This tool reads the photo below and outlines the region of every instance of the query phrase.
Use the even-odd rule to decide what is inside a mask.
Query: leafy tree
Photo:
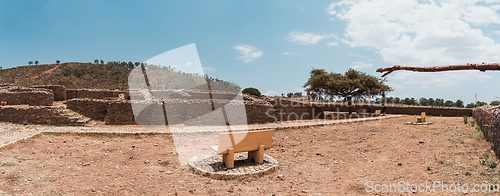
[[[475,106],[475,104],[474,103],[470,103],[466,105],[466,108],[474,108]]]
[[[33,61],[29,61],[28,64],[31,65],[33,64]]]
[[[387,102],[390,103],[394,103],[395,101],[394,102],[394,97],[389,97],[388,99],[387,97]]]
[[[448,100],[444,102],[444,106],[447,107],[453,107],[455,105],[453,101],[449,100]]]
[[[474,103],[467,104],[466,108],[469,108],[480,107],[488,104],[485,102],[477,101],[474,105]]]
[[[444,106],[444,100],[442,99],[436,98],[435,104],[433,105],[438,106]]]
[[[104,64],[104,61],[102,60],[100,60],[100,64]]]
[[[497,101],[492,101],[489,105],[495,106],[500,105],[500,100],[495,100]]]
[[[96,58],[94,61],[94,64],[98,64],[99,62],[98,58],[97,60]]]
[[[476,107],[480,107],[485,105],[489,105],[485,102],[477,101],[476,106]]]
[[[394,100],[394,103],[399,104],[401,103],[401,99],[398,97],[397,96]]]
[[[141,63],[140,62],[136,62],[134,63],[135,67],[138,67]]]
[[[35,62],[35,65],[38,65],[39,61],[37,59]]]
[[[429,98],[428,101],[428,105],[431,106],[435,106],[435,100],[433,98]]]
[[[384,84],[385,80],[380,79],[362,72],[350,69],[343,74],[327,72],[323,69],[313,69],[310,73],[310,77],[304,86],[306,92],[321,95],[327,95],[331,98],[336,97],[340,97],[347,98],[348,106],[352,106],[352,97],[361,98],[370,98],[383,93],[393,91],[390,87]]]
[[[56,64],[59,64],[60,62],[60,60],[56,60]]]
[[[290,92],[286,94],[286,97],[289,98],[293,97],[293,93],[291,92]]]
[[[259,90],[255,88],[251,87],[247,88],[246,88],[241,92],[244,94],[255,95],[253,96],[261,97],[261,94]]]
[[[423,97],[422,96],[419,100],[420,105],[424,106],[428,106],[428,104],[429,104],[427,99]]]
[[[456,107],[463,108],[464,106],[464,102],[463,101],[459,99],[459,100],[456,101],[455,104]]]
[[[418,104],[415,98],[411,98],[410,101],[410,105],[417,105]]]

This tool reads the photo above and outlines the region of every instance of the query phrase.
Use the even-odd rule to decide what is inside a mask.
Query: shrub
[[[116,90],[116,88],[114,87],[109,87],[108,90]]]
[[[497,101],[492,101],[489,105],[495,106],[500,105],[500,100],[495,100]]]
[[[251,87],[247,88],[245,88],[242,92],[243,94],[254,95],[254,96],[261,97],[261,94],[259,90],[255,88]]]

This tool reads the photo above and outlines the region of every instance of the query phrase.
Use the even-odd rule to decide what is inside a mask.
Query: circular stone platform
[[[241,153],[235,154],[234,167],[233,169],[227,169],[222,162],[222,155],[217,155],[214,153],[211,154],[198,156],[192,158],[189,162],[189,166],[197,173],[201,175],[207,176],[214,179],[230,179],[238,177],[263,175],[271,173],[275,171],[278,167],[278,163],[275,159],[268,155],[264,155],[264,164],[259,164],[253,161],[247,159],[249,153]]]

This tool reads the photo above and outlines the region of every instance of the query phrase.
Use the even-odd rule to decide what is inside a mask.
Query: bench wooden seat
[[[422,123],[426,122],[426,116],[425,112],[422,112],[420,117],[417,117],[417,123]]]
[[[218,146],[209,146],[220,155],[223,155],[223,162],[227,168],[234,168],[234,153],[243,152],[248,152],[248,159],[252,159],[258,163],[263,163],[264,153],[264,149],[272,148],[272,137],[274,134],[274,129],[269,130],[252,131],[244,132],[240,132],[224,133],[219,136]]]
[[[381,114],[381,110],[375,110],[375,114],[374,112],[375,116],[380,116]]]

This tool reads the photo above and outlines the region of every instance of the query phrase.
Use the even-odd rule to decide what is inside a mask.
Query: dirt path
[[[30,77],[30,79],[35,79],[41,76],[41,75],[50,73],[62,65],[63,64],[60,64],[56,66],[55,67],[41,73],[42,74],[35,75]]]
[[[241,195],[369,195],[370,184],[395,184],[401,181],[411,184],[421,184],[437,182],[448,185],[460,183],[468,185],[468,193],[474,195],[473,184],[485,185],[487,192],[489,184],[498,184],[499,169],[497,165],[498,160],[490,149],[489,145],[475,128],[464,124],[462,118],[432,117],[427,118],[435,125],[425,126],[403,125],[404,122],[414,120],[414,116],[402,117],[362,123],[344,124],[295,129],[277,130],[273,139],[273,148],[266,150],[267,154],[277,159],[280,163],[279,169],[271,174],[255,178],[243,178],[226,181],[214,180],[195,174],[186,167],[180,166],[177,160],[172,138],[166,135],[119,136],[101,135],[89,136],[61,134],[56,133],[46,134],[21,142],[0,150],[0,194],[13,194],[58,195],[62,194],[79,195],[100,194],[125,195]],[[453,190],[437,189],[434,193],[440,195],[453,195]],[[393,189],[392,195],[400,195]]]
[[[44,132],[65,132],[88,133],[164,133],[168,131],[163,127],[143,127],[135,125],[119,126],[108,126],[104,125],[93,127],[56,126],[36,125],[23,125],[8,123],[0,123],[0,149],[5,146],[28,137]],[[297,121],[291,121],[280,123],[254,124],[242,126],[233,126],[233,131],[243,130],[281,129],[292,128],[299,128],[322,125],[330,125],[340,123],[350,123],[364,121],[382,120],[388,118],[394,118],[401,117],[401,115],[388,115],[386,116],[381,116],[372,118],[358,119],[330,120],[319,120]],[[211,131],[225,130],[227,126],[183,126],[181,127],[174,127],[170,128],[171,132],[179,131],[188,132]]]

